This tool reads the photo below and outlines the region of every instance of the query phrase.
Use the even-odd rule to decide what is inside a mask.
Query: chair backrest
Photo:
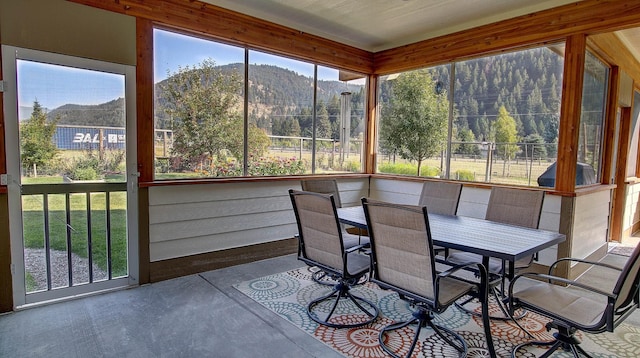
[[[491,192],[486,214],[485,219],[493,221],[525,227],[532,228],[538,228],[544,197],[544,191],[526,190],[511,188],[497,187],[493,187]]]
[[[297,223],[300,242],[301,259],[307,263],[316,264],[339,272],[343,271],[344,266],[343,255],[344,249],[341,230],[336,211],[336,206],[332,195],[290,189],[289,192]]]
[[[462,189],[462,184],[458,183],[437,181],[426,181],[423,185],[421,194],[418,205],[421,206],[426,206],[429,213],[449,215],[456,215],[457,210]]]
[[[302,180],[301,183],[302,190],[305,191],[320,193],[325,194],[331,194],[333,195],[336,207],[342,207],[340,196],[338,188],[337,181],[333,179],[309,179],[307,180]]]
[[[613,291],[617,298],[614,308],[614,312],[619,312],[626,309],[634,304],[637,305],[639,296],[640,272],[640,244],[636,246],[636,247],[624,267],[617,281]]]
[[[427,215],[427,208],[423,207],[394,204],[362,198],[366,218],[371,242],[373,275],[371,280],[379,284],[394,286],[434,301],[435,266],[432,240]]]

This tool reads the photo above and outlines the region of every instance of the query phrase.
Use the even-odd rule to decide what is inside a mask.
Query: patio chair
[[[332,194],[334,197],[335,204],[338,208],[342,207],[339,190],[338,189],[337,181],[333,179],[308,179],[306,180],[301,180],[301,186],[303,191],[315,192],[325,194]]]
[[[524,273],[514,277],[509,286],[509,308],[512,312],[515,307],[522,307],[552,319],[546,326],[547,330],[558,329],[554,334],[555,339],[548,342],[526,342],[515,347],[512,352],[512,358],[522,348],[529,345],[550,346],[544,357],[548,356],[559,348],[572,352],[574,357],[578,358],[580,354],[590,357],[580,346],[580,341],[574,334],[579,330],[593,334],[611,332],[637,308],[639,302],[640,258],[640,245],[638,245],[622,269],[602,263],[570,258],[563,258],[551,265],[548,274]],[[575,281],[551,275],[554,267],[559,263],[572,261],[586,263],[604,267],[616,273],[617,279],[613,290],[609,291],[601,287],[594,287]]]
[[[303,191],[314,192],[324,194],[329,194],[333,195],[336,207],[338,208],[342,207],[341,202],[340,195],[336,179],[307,179],[305,180],[301,180],[301,186]],[[364,245],[368,248],[370,244],[366,230],[352,227],[345,228],[343,224],[340,225],[343,230],[343,239],[345,247],[349,248],[360,245]],[[312,276],[313,280],[321,284],[330,285],[335,285],[334,281],[328,278],[326,274],[322,270],[318,270]]]
[[[457,210],[462,189],[462,184],[458,183],[439,181],[424,181],[418,205],[421,206],[426,206],[429,214],[456,215]],[[447,257],[450,251],[446,248],[435,246],[434,248],[436,252],[444,252],[444,256]]]
[[[362,245],[346,248],[343,239],[343,232],[337,217],[335,201],[333,195],[308,192],[290,189],[289,193],[294,211],[298,228],[299,248],[298,259],[311,266],[316,266],[336,283],[330,293],[311,301],[307,307],[307,312],[310,318],[316,322],[323,325],[336,328],[356,327],[370,323],[378,317],[379,311],[375,304],[350,292],[352,286],[356,285],[369,272],[370,264],[370,257],[361,252]],[[350,300],[358,313],[349,312],[349,319],[341,323],[340,316],[347,305],[341,305],[337,313],[336,309],[343,300]],[[320,311],[329,307],[326,318],[319,318]],[[360,316],[365,318],[357,320]],[[316,310],[319,305],[320,309]]]
[[[513,188],[493,187],[491,193],[485,217],[486,220],[530,228],[538,228],[544,197],[544,191],[523,190]],[[515,317],[510,317],[501,303],[504,296],[505,282],[507,275],[507,262],[492,257],[487,268],[490,275],[499,276],[500,280],[500,290],[496,284],[491,285],[491,290],[505,315],[503,317],[497,316],[491,317],[495,319],[516,319],[521,318],[524,312]],[[483,258],[479,255],[465,252],[454,252],[447,256],[447,261],[452,264],[457,264],[467,262],[482,262]],[[516,272],[530,266],[534,259],[534,254],[532,256],[516,261],[513,268],[509,267],[509,271]],[[468,312],[473,313],[464,307],[471,299],[457,305]]]
[[[462,189],[462,184],[458,183],[439,181],[425,181],[423,185],[418,205],[421,206],[426,206],[429,213],[433,214],[456,215],[457,210]]]
[[[417,326],[413,339],[406,357],[410,357],[416,346],[422,327],[428,326],[448,344],[456,349],[461,357],[466,356],[467,348],[464,338],[455,332],[433,322],[434,314],[442,313],[459,298],[467,294],[473,293],[481,295],[486,303],[487,286],[486,273],[483,264],[471,263],[481,274],[481,284],[473,283],[451,276],[457,271],[470,265],[459,265],[442,272],[437,272],[429,223],[426,207],[401,205],[371,200],[363,197],[362,201],[372,244],[372,271],[370,280],[384,289],[389,289],[397,292],[401,299],[408,301],[416,310],[409,321],[387,325],[379,334],[379,343],[383,350],[394,357],[398,357],[398,352],[394,352],[386,343],[388,333],[417,322]],[[495,358],[488,318],[484,325],[489,350]],[[488,314],[485,303],[483,311]]]

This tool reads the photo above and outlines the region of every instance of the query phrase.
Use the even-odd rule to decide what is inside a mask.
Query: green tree
[[[21,123],[20,127],[21,155],[21,159],[22,163],[33,170],[33,176],[37,178],[37,166],[46,166],[48,162],[54,159],[58,153],[57,147],[53,140],[59,117],[47,122],[47,117],[37,99],[33,105],[33,110],[30,118]]]
[[[522,142],[527,145],[522,147],[524,154],[527,158],[532,159],[539,159],[547,157],[547,152],[546,145],[543,138],[538,134],[531,134],[522,139]],[[524,151],[525,147],[527,151]]]
[[[173,132],[173,155],[187,161],[193,170],[197,166],[211,166],[217,160],[223,160],[229,155],[235,157],[240,163],[243,159],[244,123],[240,103],[243,85],[240,75],[237,70],[223,71],[211,59],[207,59],[193,67],[180,67],[174,74],[169,73],[168,79],[162,85],[161,93],[166,104],[166,110],[171,119],[171,125]],[[251,125],[248,132],[249,150],[251,154],[259,156],[265,153],[268,146],[268,138],[264,130]]]
[[[459,131],[458,135],[458,139],[461,143],[458,146],[454,151],[457,154],[478,155],[480,154],[480,150],[477,144],[475,143],[476,139],[472,130],[468,129],[464,129]]]
[[[504,160],[505,166],[503,166],[503,175],[509,175],[508,170],[505,174],[505,167],[509,168],[510,161],[515,155],[519,149],[517,144],[518,138],[515,119],[511,117],[504,106],[500,106],[497,118],[493,125],[493,130],[495,138],[497,154]]]
[[[448,102],[446,91],[436,94],[431,73],[426,70],[419,70],[400,74],[392,87],[393,94],[390,99],[382,118],[383,139],[387,146],[393,147],[402,158],[417,161],[417,175],[420,175],[422,161],[439,153],[444,147],[447,137]]]

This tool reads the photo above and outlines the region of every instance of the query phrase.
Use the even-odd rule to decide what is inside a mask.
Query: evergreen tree
[[[33,105],[33,110],[30,118],[21,123],[20,128],[20,139],[21,159],[22,163],[33,170],[33,176],[37,177],[37,166],[44,166],[57,156],[58,150],[56,145],[53,140],[59,118],[47,122],[47,117],[37,99]]]

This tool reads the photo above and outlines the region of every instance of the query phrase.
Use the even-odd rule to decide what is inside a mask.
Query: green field
[[[67,218],[65,194],[54,194],[48,195],[48,218],[49,242],[52,250],[67,251],[67,227],[71,235],[71,251],[81,257],[87,258],[90,250],[94,261],[101,269],[106,271],[108,266],[106,193],[90,193],[90,200],[91,248],[88,241],[89,224],[86,197],[85,193],[69,194],[69,207],[70,225],[67,226]],[[110,208],[111,264],[113,277],[127,275],[126,199],[126,192],[115,192],[110,194]],[[43,195],[22,195],[24,244],[28,248],[45,248],[45,230],[44,199]],[[25,184],[61,182],[63,180],[50,177],[24,179]]]

